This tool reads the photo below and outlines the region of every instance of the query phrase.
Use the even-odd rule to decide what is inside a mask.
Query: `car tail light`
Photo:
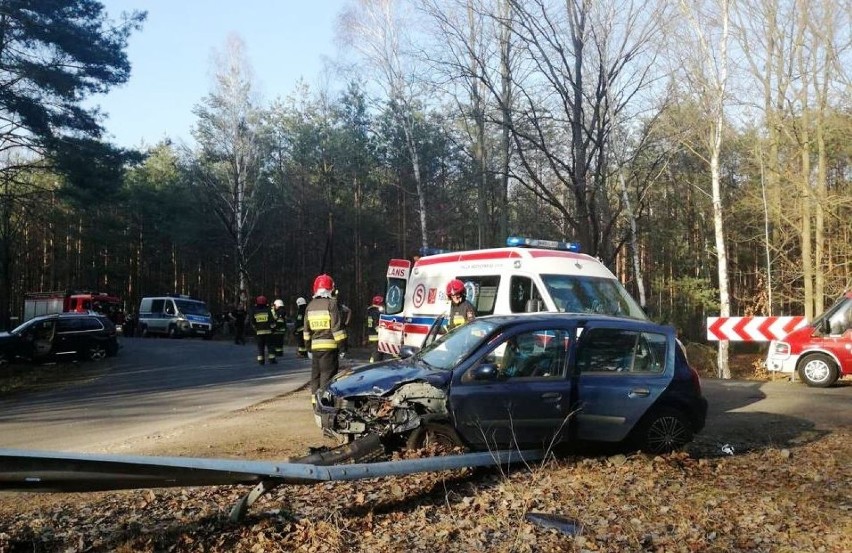
[[[699,374],[697,370],[690,366],[689,368],[690,372],[691,379],[695,390],[700,396],[701,393],[701,387]]]

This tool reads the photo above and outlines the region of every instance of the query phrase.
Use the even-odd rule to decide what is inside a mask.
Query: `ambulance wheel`
[[[799,364],[798,371],[801,380],[811,387],[824,388],[832,386],[839,377],[839,373],[837,365],[832,358],[825,354],[819,353],[806,355]]]

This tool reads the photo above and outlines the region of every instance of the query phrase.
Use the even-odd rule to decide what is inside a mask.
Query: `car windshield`
[[[207,316],[209,315],[209,311],[207,307],[203,302],[199,302],[183,300],[176,300],[177,307],[179,308],[180,312],[186,315],[196,315]]]
[[[33,324],[32,320],[23,323],[10,331],[11,334],[14,334],[19,335],[24,331],[26,327],[28,327]]]
[[[647,320],[647,316],[641,308],[620,284],[617,280],[598,277],[552,274],[554,275],[541,275],[543,281],[557,308],[561,312],[601,314]]]
[[[414,358],[425,363],[431,367],[444,370],[450,370],[463,360],[485,340],[490,336],[497,326],[495,323],[480,319],[476,319],[453,330],[424,347]]]

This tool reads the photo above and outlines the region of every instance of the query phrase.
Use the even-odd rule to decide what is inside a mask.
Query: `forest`
[[[181,292],[207,301],[214,312],[227,310],[241,295],[280,298],[295,309],[295,298],[308,295],[315,275],[331,273],[343,299],[359,317],[373,295],[383,293],[388,259],[414,257],[425,247],[455,250],[502,246],[509,235],[572,241],[608,266],[655,320],[676,326],[685,341],[704,341],[707,315],[817,315],[852,284],[852,113],[850,103],[850,14],[843,0],[700,0],[631,2],[570,0],[349,0],[337,20],[342,56],[329,67],[339,86],[317,89],[303,83],[269,101],[259,101],[242,38],[230,35],[215,58],[215,86],[196,104],[192,144],[168,139],[140,151],[125,151],[102,141],[99,114],[79,102],[133,77],[124,49],[131,32],[144,33],[144,11],[114,19],[96,0],[58,0],[50,3],[2,2],[0,14],[0,322],[7,329],[21,314],[25,292],[81,289],[118,293],[132,312],[143,295]]]

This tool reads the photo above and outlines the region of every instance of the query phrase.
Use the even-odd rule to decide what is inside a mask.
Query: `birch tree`
[[[704,12],[704,6],[691,3],[687,0],[681,0],[680,5],[692,31],[692,40],[685,43],[697,47],[683,49],[684,53],[697,55],[685,57],[683,67],[687,83],[708,116],[705,147],[709,155],[708,161],[711,175],[712,207],[719,293],[720,317],[730,317],[731,307],[728,285],[728,267],[724,225],[724,209],[722,203],[720,168],[720,158],[725,120],[725,110],[728,75],[729,0],[721,0],[710,9]],[[731,378],[728,355],[729,345],[728,340],[720,340],[717,359],[719,378]]]
[[[238,35],[231,35],[227,40],[225,51],[215,55],[215,80],[213,89],[193,111],[198,119],[192,133],[198,144],[196,151],[191,154],[192,184],[202,200],[209,206],[231,238],[239,294],[245,294],[251,281],[248,269],[248,260],[260,246],[252,244],[252,236],[259,219],[268,207],[265,201],[266,191],[260,179],[262,160],[259,132],[261,115],[254,87],[252,69],[246,57],[244,42]]]
[[[344,43],[359,54],[371,72],[372,81],[382,89],[397,124],[403,135],[408,156],[410,160],[418,198],[422,247],[427,248],[429,241],[425,185],[421,170],[420,149],[417,139],[416,118],[417,109],[423,97],[423,92],[419,85],[406,48],[410,46],[403,18],[405,4],[397,0],[354,0],[340,17],[340,35]]]

